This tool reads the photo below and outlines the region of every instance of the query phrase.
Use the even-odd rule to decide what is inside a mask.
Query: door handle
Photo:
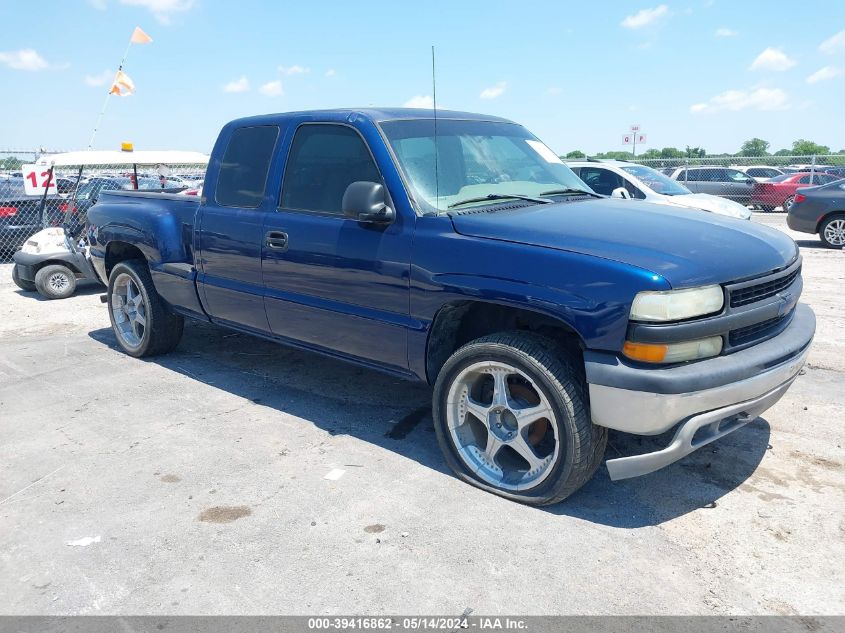
[[[275,250],[285,251],[288,247],[288,234],[280,231],[271,231],[266,234],[265,241],[266,246]]]

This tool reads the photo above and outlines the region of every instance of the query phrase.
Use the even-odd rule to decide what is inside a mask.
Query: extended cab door
[[[209,179],[205,182],[199,222],[198,284],[204,307],[213,320],[263,332],[270,332],[264,307],[261,261],[265,215],[275,208],[273,196],[266,195],[267,177],[281,130],[278,125],[257,125],[248,127],[224,128],[214,152],[215,157],[222,155],[219,165],[209,169]]]
[[[348,123],[304,122],[296,129],[289,143],[278,210],[266,217],[262,254],[266,309],[270,327],[274,334],[308,345],[384,366],[400,372],[407,372],[407,329],[410,325],[409,306],[409,279],[411,240],[416,217],[405,204],[399,209],[391,203],[396,215],[391,224],[368,224],[343,217],[341,209],[342,198],[349,184],[358,181],[385,183],[382,172],[360,131]],[[394,191],[394,197],[405,196],[404,191]],[[387,167],[395,169],[386,157]]]

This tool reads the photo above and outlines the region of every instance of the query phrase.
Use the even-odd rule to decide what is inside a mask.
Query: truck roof
[[[253,116],[234,120],[230,124],[240,127],[246,124],[266,124],[281,121],[290,118],[311,115],[317,120],[340,121],[347,120],[350,116],[357,115],[378,122],[407,119],[431,119],[435,116],[433,109],[427,108],[353,108],[309,110]],[[514,122],[500,117],[475,113],[437,109],[437,119],[488,121],[508,123]]]

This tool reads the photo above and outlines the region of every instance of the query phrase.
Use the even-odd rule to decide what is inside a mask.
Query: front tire
[[[72,296],[76,289],[77,282],[75,273],[66,266],[53,264],[45,266],[41,268],[36,272],[35,279],[35,287],[40,294],[48,299],[63,299]]]
[[[845,245],[845,215],[840,214],[826,218],[819,228],[819,236],[824,246],[828,248],[837,249],[842,249]]]
[[[129,260],[116,264],[109,275],[108,292],[108,305],[111,324],[118,343],[124,352],[135,357],[144,357],[168,353],[177,346],[182,336],[184,321],[182,316],[174,314],[156,291],[148,268],[145,262],[138,260]]]
[[[445,363],[435,384],[433,398],[433,416],[438,442],[449,466],[463,481],[512,500],[536,506],[557,503],[572,494],[592,477],[602,460],[607,439],[607,430],[591,423],[585,379],[567,360],[555,352],[556,346],[550,339],[523,332],[509,332],[482,337],[460,348]]]
[[[14,264],[12,271],[12,279],[16,286],[22,290],[27,292],[31,292],[36,291],[36,287],[34,282],[22,279],[19,272],[18,265]]]
[[[774,211],[775,207],[771,205],[760,205],[761,210],[766,213],[770,213]]]

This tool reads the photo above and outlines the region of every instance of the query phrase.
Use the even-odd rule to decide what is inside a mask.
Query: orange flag
[[[134,30],[130,40],[134,44],[143,44],[150,43],[153,41],[151,37],[143,31],[140,27],[136,27]]]
[[[122,71],[118,71],[115,77],[111,88],[109,94],[115,94],[119,96],[127,96],[133,94],[135,91],[135,86],[131,78]]]

